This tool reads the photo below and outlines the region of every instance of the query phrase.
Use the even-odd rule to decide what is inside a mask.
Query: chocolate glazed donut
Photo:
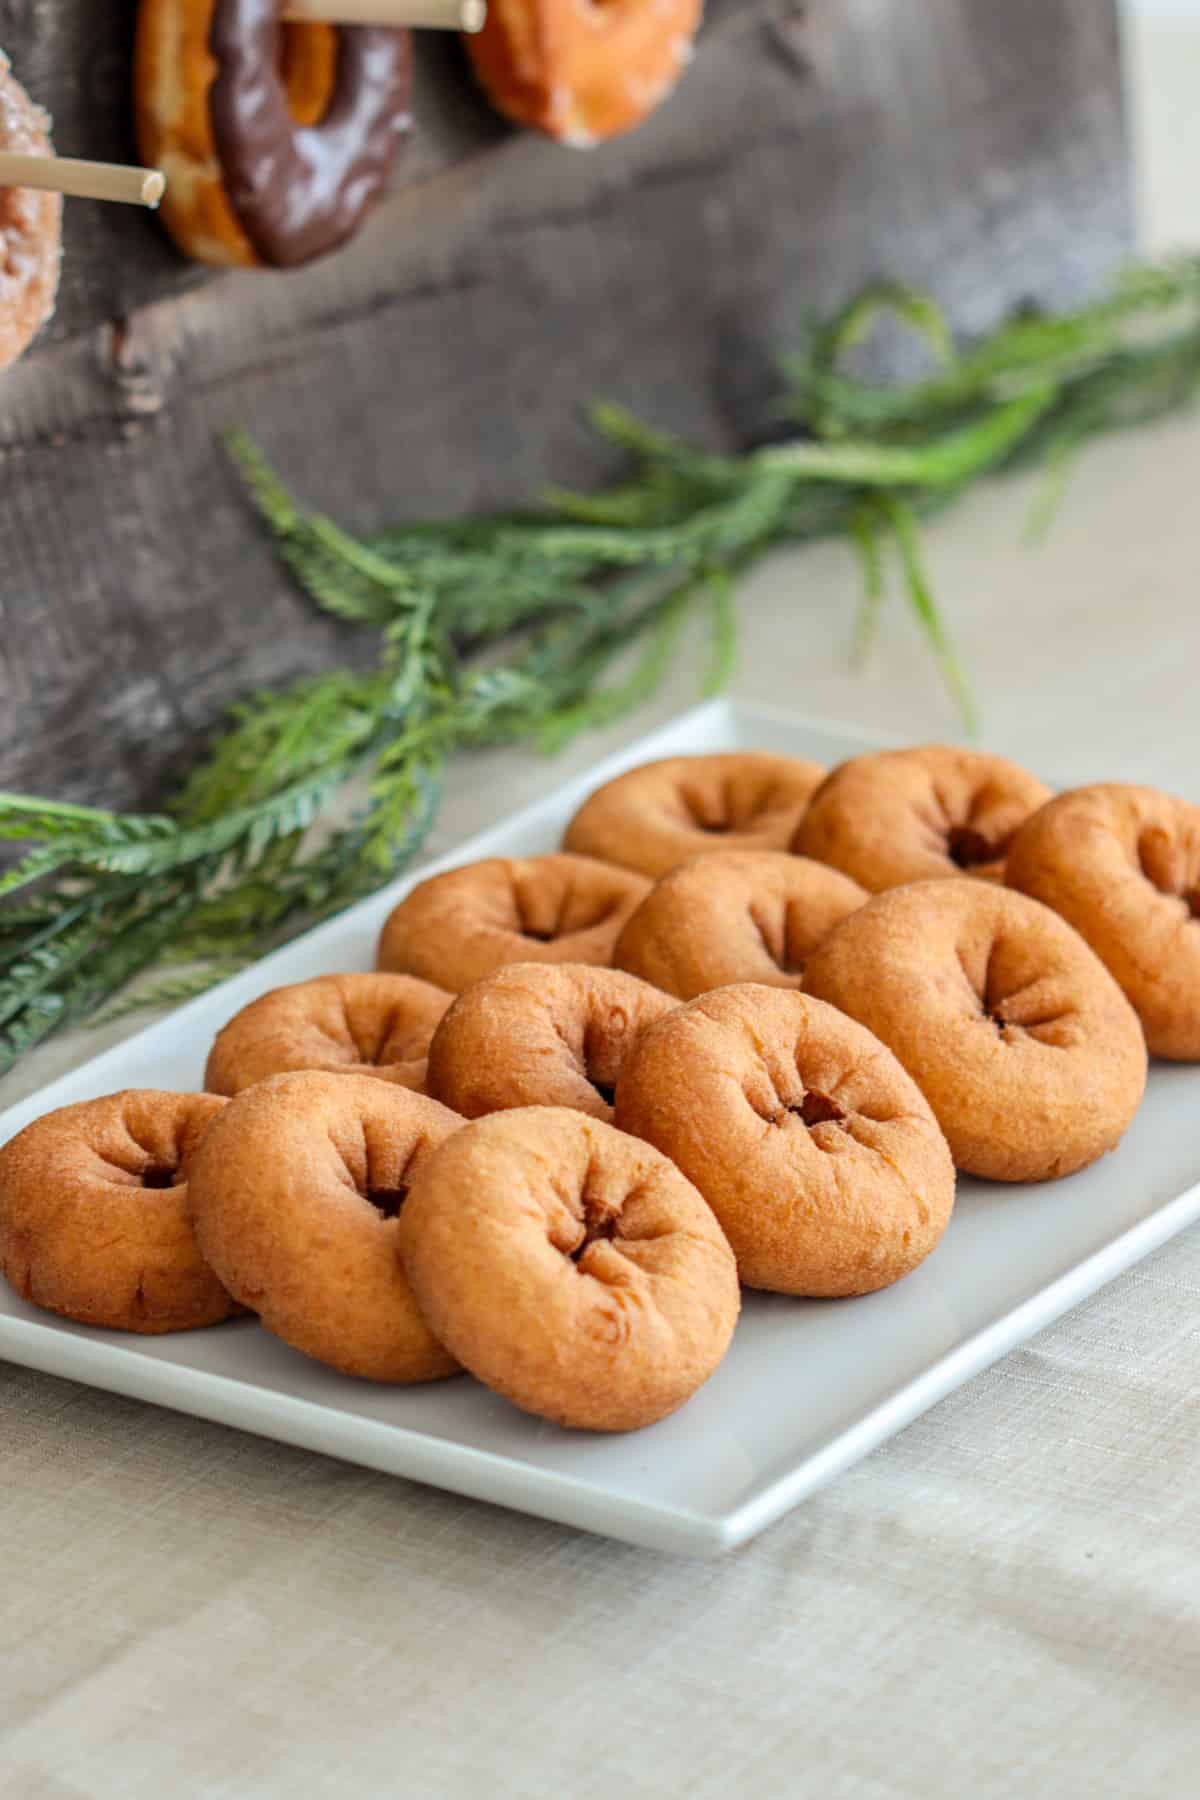
[[[216,0],[208,42],[218,70],[209,95],[212,131],[233,210],[262,261],[281,267],[300,265],[333,250],[352,234],[382,188],[399,142],[409,128],[410,36],[406,31],[350,26],[339,30],[336,78],[327,111],[316,124],[300,125],[293,116],[281,70],[281,0]]]

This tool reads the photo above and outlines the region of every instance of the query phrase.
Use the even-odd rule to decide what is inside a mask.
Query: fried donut
[[[333,251],[353,233],[381,192],[400,141],[409,128],[410,33],[373,27],[284,24],[282,0],[140,0],[135,63],[136,120],[142,158],[168,177],[161,217],[184,255],[215,265],[292,267]]]
[[[713,1373],[729,1346],[740,1306],[734,1258],[713,1215],[696,1190],[664,1155],[575,1110],[536,1107],[491,1114],[454,1135],[420,1168],[400,1221],[400,1248],[413,1290],[432,1329],[474,1375],[518,1406],[564,1426],[599,1431],[626,1431],[650,1424],[677,1409]]]
[[[232,1294],[256,1311],[265,1327],[295,1349],[343,1373],[382,1382],[415,1384],[455,1374],[456,1364],[431,1333],[418,1311],[397,1254],[397,1219],[411,1182],[433,1150],[461,1127],[462,1120],[434,1100],[365,1076],[302,1072],[270,1077],[230,1100],[191,1166],[191,1199],[197,1240]]]
[[[1033,1181],[1069,1175],[1114,1148],[1131,1122],[1144,1092],[1148,1060],[1136,1016],[1107,970],[1074,929],[1041,904],[1009,889],[960,880],[941,880],[890,890],[844,920],[815,952],[806,969],[806,991],[848,1012],[890,1047],[927,1097],[961,1171],[1004,1181]]]
[[[303,1070],[364,1074],[424,1093],[429,1043],[453,996],[411,976],[376,973],[326,976],[272,990],[244,1007],[220,1031],[209,1054],[205,1076],[205,1089],[229,1097],[274,1074]]]
[[[628,921],[613,952],[615,965],[685,1000],[724,985],[752,982],[781,987],[801,987],[805,959],[835,925],[869,898],[865,891],[846,876],[812,860],[779,852],[732,851],[699,857],[663,877]]]
[[[1080,932],[1116,980],[1140,1018],[1150,1054],[1177,1061],[1200,1061],[1200,808],[1148,787],[1105,783],[1069,792],[1051,801],[1020,829],[1009,851],[1005,872],[1009,885],[1048,905]]]
[[[392,912],[382,928],[377,955],[379,969],[408,973],[456,993],[511,962],[576,963],[607,967],[623,924],[648,891],[648,881],[584,856],[551,854],[523,859],[490,859],[448,871],[418,884]]]
[[[200,1142],[227,1103],[216,1096],[128,1089],[106,1097],[65,1106],[31,1123],[0,1150],[0,1269],[19,1294],[32,1304],[85,1324],[149,1335],[204,1327],[221,1322],[239,1310],[199,1251],[190,1219],[190,1180]]]
[[[60,194],[0,185],[0,371],[16,360],[53,314],[60,272],[62,198]],[[54,156],[47,115],[37,107],[11,74],[9,61],[0,51],[0,151],[17,155]]]
[[[703,14],[702,0],[558,0],[490,0],[483,31],[464,40],[477,75],[496,109],[520,125],[537,130],[571,146],[583,149],[634,127],[668,96],[692,55],[692,42]]]
[[[528,964],[510,965],[464,991],[453,1004],[434,1035],[429,1054],[429,1092],[466,1118],[533,1104],[571,1107],[611,1123],[612,1095],[623,1060],[641,1032],[676,1005],[672,998],[630,974],[582,965]]]
[[[743,983],[702,995],[647,1031],[624,1065],[617,1089],[616,1124],[668,1154],[708,1200],[732,1245],[743,1284],[776,1292],[816,1297],[858,1296],[888,1286],[912,1271],[935,1248],[951,1216],[956,1181],[949,1149],[924,1097],[893,1055],[871,1033],[829,1006],[800,993]]]
[[[955,747],[935,745],[856,756],[835,769],[814,795],[791,845],[795,852],[836,867],[873,893],[914,881],[965,874],[1002,883],[1005,855],[1014,833],[1027,818],[1050,798],[1050,790],[1024,770],[1004,758]]]
[[[686,860],[718,850],[787,850],[811,796],[826,774],[819,765],[800,759],[755,751],[671,758],[631,769],[595,791],[568,823],[563,848],[641,872],[656,880]]]

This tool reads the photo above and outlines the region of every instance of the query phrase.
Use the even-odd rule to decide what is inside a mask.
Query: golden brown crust
[[[704,995],[665,1018],[645,1034],[624,1067],[617,1089],[617,1127],[647,1139],[672,1158],[710,1203],[734,1249],[742,1282],[750,1286],[797,1295],[836,1297],[873,1292],[905,1276],[936,1247],[952,1212],[955,1181],[949,1150],[925,1099],[891,1053],[866,1030],[822,1002],[779,988],[744,983]]]
[[[580,148],[633,128],[669,94],[686,65],[703,10],[702,0],[595,0],[490,0],[484,31],[464,39],[477,74],[497,109],[518,123]]]
[[[865,890],[835,869],[785,852],[728,852],[703,855],[663,876],[626,924],[614,952],[614,964],[685,1000],[721,986],[748,982],[800,988],[805,960],[835,925],[869,898]]]
[[[58,1109],[30,1124],[0,1151],[0,1267],[11,1285],[30,1303],[86,1324],[148,1335],[197,1328],[221,1322],[239,1310],[199,1251],[191,1223],[189,1182],[200,1142],[226,1103],[216,1096],[130,1090]]]
[[[794,851],[842,870],[870,893],[914,881],[966,875],[1002,882],[1005,853],[1017,828],[1051,796],[1049,788],[1006,758],[948,746],[934,745],[858,756],[837,767],[812,797],[812,802],[791,844]]]
[[[760,752],[735,752],[666,759],[630,770],[596,790],[576,813],[564,835],[564,848],[640,872],[656,880],[685,861],[707,853],[732,850],[787,850],[812,794],[826,773],[819,765],[800,759]]]
[[[391,913],[381,932],[377,958],[380,969],[411,974],[455,993],[509,964],[519,962],[609,964],[619,931],[650,887],[646,880],[587,857],[552,854],[522,859],[490,859],[458,868],[419,883]]]
[[[272,990],[244,1007],[220,1030],[209,1055],[205,1077],[206,1089],[229,1097],[274,1074],[303,1070],[368,1075],[419,1092],[426,1092],[426,1065],[430,1041],[453,996],[416,978],[393,974],[361,973],[326,976]]]
[[[1146,1079],[1146,1051],[1136,1016],[1106,969],[1076,932],[1047,908],[1016,892],[984,883],[947,880],[894,888],[842,922],[809,961],[805,989],[856,1017],[892,1049],[927,1097],[961,1170],[995,1180],[1033,1181],[1071,1174],[1115,1147],[1138,1109]]]
[[[1138,1013],[1151,1054],[1173,1060],[1200,1061],[1200,808],[1153,789],[1126,784],[1100,784],[1066,793],[1051,801],[1023,826],[1010,848],[1006,871],[1009,885],[1043,902],[1074,926],[1104,963]]]
[[[740,1299],[733,1256],[709,1208],[677,1168],[658,1152],[575,1110],[530,1108],[492,1114],[451,1137],[420,1170],[400,1222],[401,1251],[419,1304],[434,1330],[474,1375],[519,1406],[564,1426],[601,1431],[631,1430],[652,1423],[678,1408],[711,1375],[726,1351],[736,1323]]]
[[[257,267],[262,263],[232,208],[214,141],[209,108],[209,93],[218,70],[208,44],[217,0],[139,0],[135,52],[135,121],[142,162],[162,170],[167,180],[159,217],[183,253],[196,260],[219,266]]]
[[[418,1311],[397,1254],[397,1218],[406,1190],[434,1149],[462,1126],[459,1117],[426,1096],[364,1076],[299,1073],[271,1077],[230,1100],[192,1165],[191,1194],[197,1239],[231,1292],[258,1313],[264,1325],[292,1347],[346,1374],[396,1384],[437,1379],[455,1373],[455,1361],[434,1338]]]
[[[61,195],[29,188],[0,186],[0,370],[17,360],[54,311],[61,264]],[[8,60],[0,50],[0,151],[21,155],[54,156],[47,115],[36,106],[10,72]]]
[[[674,999],[628,973],[579,965],[512,964],[466,990],[453,1004],[435,1034],[429,1056],[429,1092],[468,1119],[496,1111],[534,1105],[571,1107],[608,1122],[612,1117],[611,1097],[622,1063],[641,1032],[675,1006]]]

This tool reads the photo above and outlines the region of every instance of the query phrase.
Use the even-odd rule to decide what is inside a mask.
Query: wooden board
[[[0,549],[5,570],[0,668],[0,784],[124,804],[152,799],[233,696],[362,651],[354,634],[315,616],[280,576],[219,453],[218,433],[235,422],[248,425],[299,493],[352,527],[527,498],[545,478],[589,481],[609,465],[580,422],[583,402],[602,394],[713,442],[746,442],[770,428],[774,354],[799,342],[805,316],[883,270],[935,288],[963,330],[980,331],[1021,298],[1065,303],[1102,280],[1130,243],[1129,187],[1113,0],[758,0],[713,0],[696,59],[675,99],[637,134],[585,155],[507,130],[475,93],[456,42],[424,40],[417,89],[418,134],[397,165],[395,191],[347,252],[301,273],[213,276],[179,261],[150,216],[70,201],[62,308],[37,349],[0,382]],[[61,151],[129,156],[128,57],[133,8],[102,0],[0,0],[0,39],[24,80],[56,113]]]

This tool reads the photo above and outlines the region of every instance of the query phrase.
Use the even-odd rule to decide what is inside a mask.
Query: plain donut
[[[795,852],[835,866],[872,893],[917,880],[967,875],[1002,882],[1006,849],[1019,826],[1050,797],[1050,790],[1033,776],[1005,758],[950,746],[935,745],[861,755],[838,766],[818,789],[791,845]]]
[[[466,865],[418,883],[390,914],[381,933],[377,958],[380,969],[411,974],[456,993],[511,962],[575,963],[608,966],[620,929],[650,887],[645,879],[587,857],[551,854],[521,859],[494,858]]]
[[[881,894],[835,929],[808,964],[805,989],[859,1019],[893,1050],[929,1100],[961,1170],[995,1180],[1033,1181],[1071,1174],[1115,1147],[1132,1120],[1144,1091],[1148,1058],[1136,1016],[1107,970],[1074,929],[1047,908],[1014,891],[979,882],[949,880],[914,884]]]
[[[1200,808],[1148,787],[1105,783],[1076,790],[1054,799],[1022,827],[1010,849],[1006,870],[1008,884],[1051,907],[1079,931],[1112,974],[1139,1015],[1151,1055],[1182,1061],[1200,1061]]]
[[[532,1105],[567,1106],[611,1122],[611,1100],[622,1063],[643,1030],[675,1006],[674,999],[630,974],[583,965],[512,964],[464,991],[453,1004],[435,1033],[429,1056],[429,1091],[469,1120],[499,1110]]]
[[[907,1275],[934,1249],[949,1221],[956,1183],[949,1150],[926,1101],[892,1054],[864,1028],[818,1000],[777,988],[745,983],[706,994],[674,1012],[645,1034],[621,1071],[615,1115],[619,1128],[645,1138],[673,1159],[709,1202],[730,1240],[745,1285],[794,1295],[837,1297],[873,1292]]]
[[[397,1218],[410,1184],[432,1151],[463,1125],[458,1117],[426,1096],[364,1076],[295,1073],[271,1077],[229,1101],[191,1166],[191,1199],[197,1239],[231,1293],[258,1313],[264,1326],[295,1349],[345,1374],[391,1383],[424,1382],[455,1373],[456,1364],[429,1331],[414,1301],[397,1253]]]
[[[259,1081],[279,1073],[307,1070],[369,1075],[416,1091],[425,1092],[426,1064],[430,1041],[453,996],[423,981],[401,975],[361,973],[325,976],[271,990],[241,1009],[219,1032],[207,1060],[205,1088],[230,1097]]]
[[[0,1151],[0,1269],[19,1294],[35,1305],[86,1324],[144,1334],[185,1330],[217,1324],[239,1310],[198,1249],[190,1215],[190,1179],[203,1135],[227,1104],[216,1096],[127,1089],[116,1094],[59,1108],[29,1124]]]
[[[564,849],[601,859],[657,879],[688,859],[719,850],[787,850],[813,793],[826,774],[820,765],[788,756],[746,751],[670,758],[631,769],[595,790],[571,819],[564,837]]]
[[[400,1221],[400,1246],[414,1291],[430,1326],[472,1373],[516,1405],[566,1427],[619,1432],[647,1425],[677,1409],[713,1373],[730,1343],[740,1305],[734,1258],[711,1211],[678,1169],[657,1151],[575,1110],[537,1107],[494,1113],[449,1138],[419,1171]]]
[[[779,852],[729,851],[701,856],[663,876],[628,921],[614,951],[614,964],[685,1000],[721,986],[749,982],[800,988],[806,959],[835,925],[869,898],[864,889],[838,871],[810,859]]]

